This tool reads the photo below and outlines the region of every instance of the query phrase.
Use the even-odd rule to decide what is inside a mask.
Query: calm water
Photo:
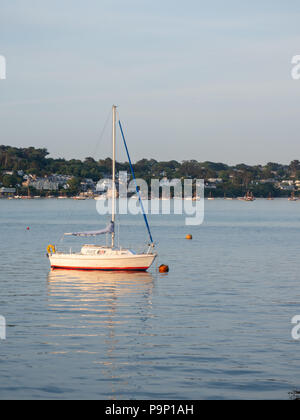
[[[291,339],[291,318],[300,313],[300,202],[293,203],[286,200],[243,202],[218,200],[206,203],[206,222],[200,227],[186,227],[182,216],[151,216],[151,222],[154,236],[159,243],[160,263],[169,263],[171,271],[166,275],[158,275],[154,267],[148,274],[51,272],[45,254],[48,243],[58,243],[64,231],[90,229],[105,225],[106,220],[97,215],[94,201],[80,202],[57,200],[11,201],[0,200],[1,263],[0,280],[1,289],[0,312],[7,320],[7,341],[0,341],[0,399],[21,399],[26,398],[166,399],[291,398],[289,393],[300,388],[300,343]],[[142,244],[146,236],[142,218],[129,216],[123,219],[121,233],[122,245]],[[73,246],[79,240],[70,238],[64,245]],[[184,240],[187,233],[193,233],[194,241]]]

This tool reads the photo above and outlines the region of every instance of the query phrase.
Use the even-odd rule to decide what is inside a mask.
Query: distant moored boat
[[[292,192],[290,197],[287,199],[290,201],[296,201],[299,199],[295,197],[295,193],[293,192]]]

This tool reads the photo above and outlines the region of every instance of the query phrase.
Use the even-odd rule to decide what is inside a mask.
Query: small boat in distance
[[[111,221],[105,229],[95,231],[81,232],[65,233],[66,236],[85,237],[89,237],[101,235],[111,235],[111,246],[93,245],[84,245],[78,253],[69,253],[57,252],[53,245],[49,245],[47,250],[52,269],[100,271],[145,271],[150,268],[158,254],[154,250],[155,247],[139,190],[136,183],[136,192],[138,196],[143,213],[150,240],[146,251],[142,253],[137,253],[130,249],[115,246],[115,229],[116,207],[116,145],[116,106],[113,106],[113,128],[112,132],[113,148],[112,171],[112,192],[111,196],[112,206],[112,214]],[[119,120],[119,125],[128,158],[133,179],[136,180],[121,123]]]
[[[114,190],[110,189],[106,191],[106,192],[96,196],[94,196],[94,200],[99,201],[99,200],[103,200],[112,199],[113,195],[114,194],[116,199],[117,198],[119,197],[118,191],[116,189],[113,193],[113,191]]]
[[[245,200],[246,201],[254,201],[255,199],[253,194],[254,193],[249,191],[246,193]]]
[[[295,193],[293,192],[292,192],[290,197],[287,199],[290,201],[297,201],[298,199],[299,198],[295,197]]]
[[[243,197],[238,197],[238,200],[243,201],[249,202],[253,202],[255,200],[255,196],[254,198],[253,192],[247,191],[246,195]]]
[[[82,200],[80,201],[86,200],[86,197],[80,196],[74,196],[76,197],[71,197],[75,200],[80,200],[78,201]]]
[[[193,201],[200,201],[201,199],[201,197],[197,195],[196,194],[193,198]]]
[[[98,201],[102,200],[106,200],[107,198],[108,197],[104,194],[100,195],[94,196],[94,200]]]

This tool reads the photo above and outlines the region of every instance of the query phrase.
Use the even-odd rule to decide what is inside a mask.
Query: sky
[[[88,156],[101,159],[111,155],[111,123],[109,119],[112,105],[117,104],[133,160],[144,158],[162,160],[189,160],[257,164],[272,162],[288,163],[294,159],[300,159],[300,81],[291,78],[292,57],[300,54],[300,2],[296,0],[255,0],[248,2],[241,0],[159,0],[0,0],[0,54],[7,58],[7,80],[0,80],[0,144],[22,147],[47,147],[51,156],[82,159]],[[124,161],[126,157],[119,137],[118,159]]]

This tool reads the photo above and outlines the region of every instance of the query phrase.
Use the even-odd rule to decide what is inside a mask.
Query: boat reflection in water
[[[115,297],[137,292],[138,291],[147,290],[152,289],[154,277],[148,272],[126,272],[106,271],[54,270],[56,269],[50,271],[48,277],[49,291],[53,290],[53,288],[57,288],[58,290],[67,292],[73,289],[80,292],[93,293],[93,298],[104,296],[104,292],[110,291]],[[81,295],[79,293],[78,298],[80,299]]]
[[[154,277],[148,272],[127,273],[123,272],[92,272],[53,270],[48,274],[48,305],[50,316],[49,335],[46,339],[53,348],[52,354],[71,356],[65,359],[72,365],[64,368],[73,376],[77,374],[92,387],[96,387],[98,394],[101,398],[121,398],[125,389],[127,389],[130,376],[137,363],[144,345],[144,341],[152,337],[152,320],[154,316],[152,310],[152,294],[154,286]]]

